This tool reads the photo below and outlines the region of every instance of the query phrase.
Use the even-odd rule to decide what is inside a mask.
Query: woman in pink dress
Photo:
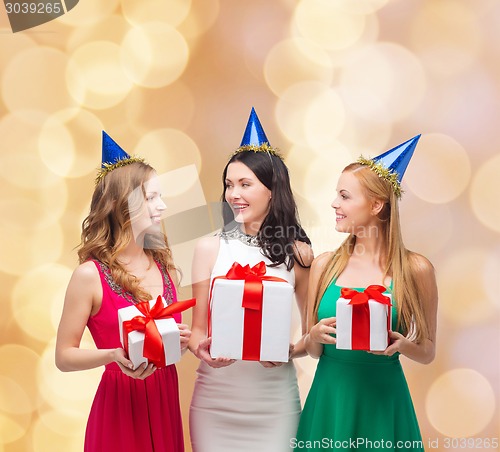
[[[89,415],[85,439],[85,451],[128,452],[144,451],[182,452],[184,448],[177,375],[175,364],[158,369],[152,364],[142,364],[134,369],[120,342],[117,310],[140,301],[146,301],[162,295],[168,304],[177,302],[175,269],[165,235],[161,231],[161,214],[166,207],[162,200],[159,181],[153,168],[138,158],[129,156],[103,131],[103,166],[98,175],[89,215],[83,222],[82,242],[78,252],[80,264],[74,272],[67,289],[62,316],[58,331],[56,349],[56,366],[63,371],[74,371],[106,366]],[[98,350],[80,349],[80,342],[86,325],[89,328]],[[186,349],[191,334],[186,325],[179,324],[182,351]],[[174,318],[180,323],[180,314]]]

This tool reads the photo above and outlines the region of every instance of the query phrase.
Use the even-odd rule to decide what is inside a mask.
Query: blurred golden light
[[[220,6],[219,0],[205,0],[201,2],[197,1],[192,4],[189,14],[183,22],[178,27],[179,31],[188,39],[196,38],[209,30],[215,23],[219,14]]]
[[[336,249],[346,237],[346,235],[335,232],[335,213],[331,205],[337,195],[336,190],[338,179],[344,167],[352,161],[349,150],[340,143],[337,143],[319,151],[319,156],[309,160],[307,167],[301,170],[305,173],[303,185],[304,192],[304,196],[308,201],[308,206],[319,220],[318,224],[307,224],[307,232],[314,244],[314,249],[316,256],[323,252]]]
[[[330,84],[333,79],[333,71],[331,58],[329,57],[328,53],[311,41],[303,38],[295,38],[278,42],[268,53],[264,65],[264,75],[267,84],[274,93],[279,96],[284,93],[287,88],[299,82],[316,80],[325,84]]]
[[[404,182],[415,195],[428,202],[438,204],[446,203],[458,197],[466,188],[470,180],[471,172],[469,158],[464,148],[452,138],[446,135],[434,133],[423,135],[420,139],[405,176]]]
[[[136,89],[127,97],[125,107],[129,126],[138,131],[138,135],[143,135],[151,130],[162,128],[167,124],[176,129],[187,129],[191,122],[194,114],[195,104],[193,94],[189,87],[181,81],[177,81],[169,86],[155,90],[143,88]]]
[[[31,413],[35,408],[26,392],[18,382],[14,379],[5,377],[0,375],[0,411],[12,414],[16,414]]]
[[[2,151],[0,155],[0,176],[17,187],[36,189],[44,188],[56,184],[59,178],[51,172],[44,170],[44,165],[37,153],[39,134],[42,126],[47,116],[41,113],[32,111],[21,111],[3,116],[0,120],[0,135],[2,139]]]
[[[439,307],[440,313],[446,317],[457,326],[478,324],[487,320],[495,313],[495,305],[490,301],[485,288],[491,281],[484,282],[484,269],[487,262],[488,254],[487,249],[468,247],[463,245],[441,262],[437,276],[440,302]]]
[[[343,128],[345,121],[345,111],[343,101],[334,89],[328,89],[312,99],[305,113],[304,124],[305,134],[307,142],[310,146],[319,148],[334,144]]]
[[[0,410],[12,413],[15,409],[14,414],[27,414],[37,408],[40,402],[35,372],[32,370],[37,368],[40,358],[34,351],[29,348],[22,345],[14,344],[5,344],[0,347],[0,361],[4,363],[15,363],[15,365],[4,365],[0,367],[0,378],[4,381],[11,382],[9,386],[14,390],[13,382],[15,382],[16,394],[23,394],[19,401],[19,407],[14,408],[12,404],[13,400],[3,399],[0,403]],[[2,389],[2,393],[9,388]],[[0,438],[4,438],[1,434]]]
[[[454,229],[454,219],[449,205],[435,204],[431,204],[420,199],[410,193],[405,193],[400,204],[400,217],[405,246],[409,249],[424,255],[431,260],[441,252],[449,245]],[[403,189],[406,187],[403,182]],[[432,233],[427,233],[427,231],[432,231]]]
[[[61,256],[63,244],[63,233],[59,223],[55,223],[42,227],[37,227],[32,229],[28,229],[24,227],[12,228],[8,225],[0,224],[0,270],[11,275],[21,275],[28,271],[35,266],[41,265],[47,262],[57,261]]]
[[[54,307],[57,306],[60,315],[66,288],[70,279],[72,271],[68,268],[59,264],[48,263],[35,268],[19,278],[12,292],[11,305],[13,314],[20,328],[28,335],[42,341],[47,341],[54,337],[58,321],[54,321]],[[40,291],[41,286],[44,290]]]
[[[120,62],[120,46],[114,42],[106,41],[93,41],[77,48],[70,57],[65,74],[66,78],[65,82],[72,97],[82,106],[95,109],[106,109],[118,105],[128,94],[134,85],[125,73]]]
[[[59,111],[50,116],[45,122],[41,130],[39,140],[39,153],[44,163],[51,171],[60,176],[74,178],[83,176],[94,172],[99,165],[101,152],[101,131],[103,127],[101,120],[94,114],[84,109],[72,108]],[[81,149],[76,147],[76,143],[85,145]]]
[[[86,0],[83,2],[78,2],[78,7],[73,8],[67,13],[57,18],[57,21],[73,27],[83,27],[95,25],[104,20],[113,13],[119,4],[119,0],[106,0],[106,2],[102,2],[101,0]]]
[[[347,107],[353,110],[359,116],[382,122],[397,121],[403,119],[413,112],[420,103],[425,92],[426,84],[425,74],[419,61],[411,52],[402,46],[392,43],[376,43],[367,45],[353,51],[341,72],[339,88]]]
[[[278,100],[275,113],[277,123],[283,134],[291,141],[297,145],[309,145],[308,138],[305,128],[305,119],[308,108],[314,100],[330,90],[329,86],[319,82],[311,81],[309,82],[301,82],[294,85],[287,89]]]
[[[61,436],[67,436],[71,437],[76,436],[84,436],[86,422],[87,420],[87,416],[84,412],[69,409],[66,407],[60,407],[57,409],[52,409],[41,413],[40,419],[44,426]]]
[[[134,153],[145,156],[160,175],[163,172],[190,165],[194,163],[200,173],[202,161],[199,149],[194,141],[182,131],[174,129],[158,129],[145,134],[139,141],[135,148]]]
[[[111,14],[98,22],[98,23],[85,26],[79,25],[73,29],[67,40],[66,47],[68,53],[72,53],[76,49],[85,44],[94,41],[108,41],[118,43],[123,39],[130,26],[123,16],[118,14]]]
[[[475,8],[465,2],[456,2],[452,0],[445,0],[437,2],[426,2],[416,12],[411,26],[412,46],[421,59],[423,65],[431,72],[442,77],[451,77],[455,74],[468,68],[477,60],[484,38]]]
[[[388,149],[390,145],[388,144],[393,132],[393,128],[391,122],[384,122],[373,119],[369,119],[359,116],[352,111],[347,109],[345,112],[346,117],[344,122],[344,126],[339,136],[339,141],[345,144],[350,151],[352,161],[354,161],[361,155],[376,155],[378,150]]]
[[[184,21],[190,12],[191,4],[191,0],[170,0],[166,4],[164,0],[149,0],[146,2],[138,2],[135,0],[121,0],[121,6],[123,15],[132,25],[136,26],[155,21],[161,22],[172,27],[176,27]]]
[[[373,13],[380,9],[387,4],[390,0],[335,0],[336,7],[343,11],[348,12],[354,14],[368,14]]]
[[[24,33],[12,34],[2,33],[2,46],[0,46],[0,74],[3,74],[5,70],[13,59],[27,49],[35,47],[36,43],[31,37]]]
[[[465,368],[449,370],[441,375],[432,385],[428,392],[426,399],[426,409],[427,415],[434,428],[447,437],[458,438],[466,438],[481,432],[490,422],[495,410],[495,394],[490,384],[486,378],[475,370]]]
[[[479,221],[488,228],[496,232],[500,232],[500,179],[498,175],[500,174],[500,155],[496,155],[483,163],[473,176],[469,197],[470,204],[473,212]]]
[[[12,58],[3,72],[1,91],[3,101],[8,109],[12,112],[25,109],[44,111],[50,112],[76,104],[64,88],[64,75],[67,63],[67,56],[59,50],[53,48],[40,46],[38,47],[28,47]]]
[[[26,433],[28,429],[29,425],[29,417],[26,418],[24,422],[20,422],[15,416],[7,416],[0,411],[0,451],[4,450],[3,444],[7,444],[15,441],[23,437]]]
[[[124,70],[129,78],[139,85],[150,88],[158,88],[172,83],[179,78],[186,68],[189,57],[189,48],[183,36],[174,28],[162,22],[153,22],[134,27],[126,34],[121,46],[121,62]]]
[[[60,220],[67,211],[68,203],[68,189],[66,181],[63,179],[59,179],[56,183],[38,190],[31,194],[31,199],[36,202],[43,213],[36,217],[37,218],[36,223],[32,224],[32,226],[37,228],[41,226],[44,227],[56,222]]]
[[[301,0],[295,10],[294,21],[301,35],[313,41],[318,45],[328,50],[339,50],[352,46],[361,36],[363,32],[365,24],[365,16],[361,14],[353,14],[339,7],[336,2],[328,0]]]
[[[81,371],[69,372],[62,372],[57,369],[54,363],[55,349],[55,345],[54,341],[50,341],[44,351],[37,369],[38,385],[39,391],[41,396],[46,403],[57,410],[61,410],[66,409],[69,405],[74,410],[83,412],[88,414],[99,382],[104,369],[103,367]],[[83,349],[96,349],[86,330],[80,346]]]
[[[34,423],[32,435],[33,435],[33,452],[45,452],[49,451],[54,452],[82,452],[84,441],[84,431],[76,438],[65,432],[57,432],[55,431],[47,425],[43,418],[38,418]]]
[[[500,275],[500,244],[495,247],[490,248],[489,253],[486,258],[483,281],[485,289],[489,296],[492,303],[497,305],[498,308],[500,308],[500,296],[498,295],[500,292],[500,278],[497,276]]]

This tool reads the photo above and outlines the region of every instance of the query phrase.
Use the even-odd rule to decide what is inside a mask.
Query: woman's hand
[[[122,372],[126,375],[132,378],[137,379],[144,379],[148,377],[156,370],[156,366],[152,363],[148,364],[144,363],[140,364],[137,369],[133,370],[133,363],[128,359],[127,359],[125,351],[120,348],[118,348],[113,351],[114,362],[116,362]]]
[[[189,341],[191,336],[191,331],[188,326],[189,325],[183,324],[179,324],[176,326],[178,326],[180,333],[180,338],[181,352],[185,352],[188,346]]]
[[[389,331],[389,337],[391,342],[385,350],[381,351],[370,351],[369,353],[373,354],[391,356],[397,352],[405,354],[403,353],[408,344],[413,342],[398,332],[393,331]]]
[[[336,334],[336,317],[331,317],[329,318],[325,318],[321,320],[312,327],[309,333],[310,340],[317,343],[324,344],[336,344],[336,338],[332,337],[331,334]]]
[[[199,359],[204,361],[210,366],[214,368],[219,368],[228,366],[234,363],[236,360],[232,359],[219,357],[217,358],[213,358],[210,356],[209,349],[211,342],[211,338],[206,338],[201,340],[195,352],[195,354]]]

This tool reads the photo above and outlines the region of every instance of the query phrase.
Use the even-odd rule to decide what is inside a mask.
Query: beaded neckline
[[[220,237],[227,240],[237,240],[249,246],[257,247],[261,246],[258,236],[254,236],[243,233],[239,227],[240,226],[236,226],[236,227],[229,231],[224,231],[219,234]]]
[[[101,262],[96,260],[107,283],[113,292],[122,297],[127,301],[132,304],[136,304],[138,302],[129,291],[125,291],[120,285],[116,283],[112,277],[111,271],[107,265]],[[163,296],[168,306],[173,303],[174,299],[172,284],[170,278],[165,267],[161,262],[155,261],[161,273],[164,286]]]

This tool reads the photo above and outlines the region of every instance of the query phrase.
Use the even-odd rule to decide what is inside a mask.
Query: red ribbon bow
[[[134,305],[143,315],[139,315],[127,321],[123,321],[123,326],[125,350],[128,355],[128,344],[127,335],[134,330],[145,333],[143,355],[148,361],[159,367],[164,367],[166,363],[163,341],[160,333],[154,320],[171,318],[174,314],[179,313],[195,305],[196,299],[192,299],[176,302],[166,307],[163,306],[162,296],[158,296],[155,303],[152,308],[149,302],[141,302]]]
[[[281,278],[269,276],[265,276],[266,270],[266,263],[262,261],[251,267],[248,265],[243,266],[236,262],[231,267],[225,276],[219,276],[213,279],[210,294],[210,301],[212,298],[212,291],[216,279],[237,280],[244,280],[244,289],[242,301],[242,306],[245,310],[244,317],[244,328],[242,358],[244,360],[260,360],[261,339],[262,329],[263,281],[288,282]],[[209,336],[211,336],[211,329],[210,308],[208,314]]]
[[[390,298],[384,295],[385,287],[378,285],[369,285],[363,292],[359,292],[353,289],[347,288],[341,288],[341,298],[352,300],[348,303],[353,306],[352,317],[352,350],[370,350],[370,314],[368,301],[371,299],[379,303],[391,306]],[[388,315],[388,331],[390,328],[389,322],[390,317]]]

